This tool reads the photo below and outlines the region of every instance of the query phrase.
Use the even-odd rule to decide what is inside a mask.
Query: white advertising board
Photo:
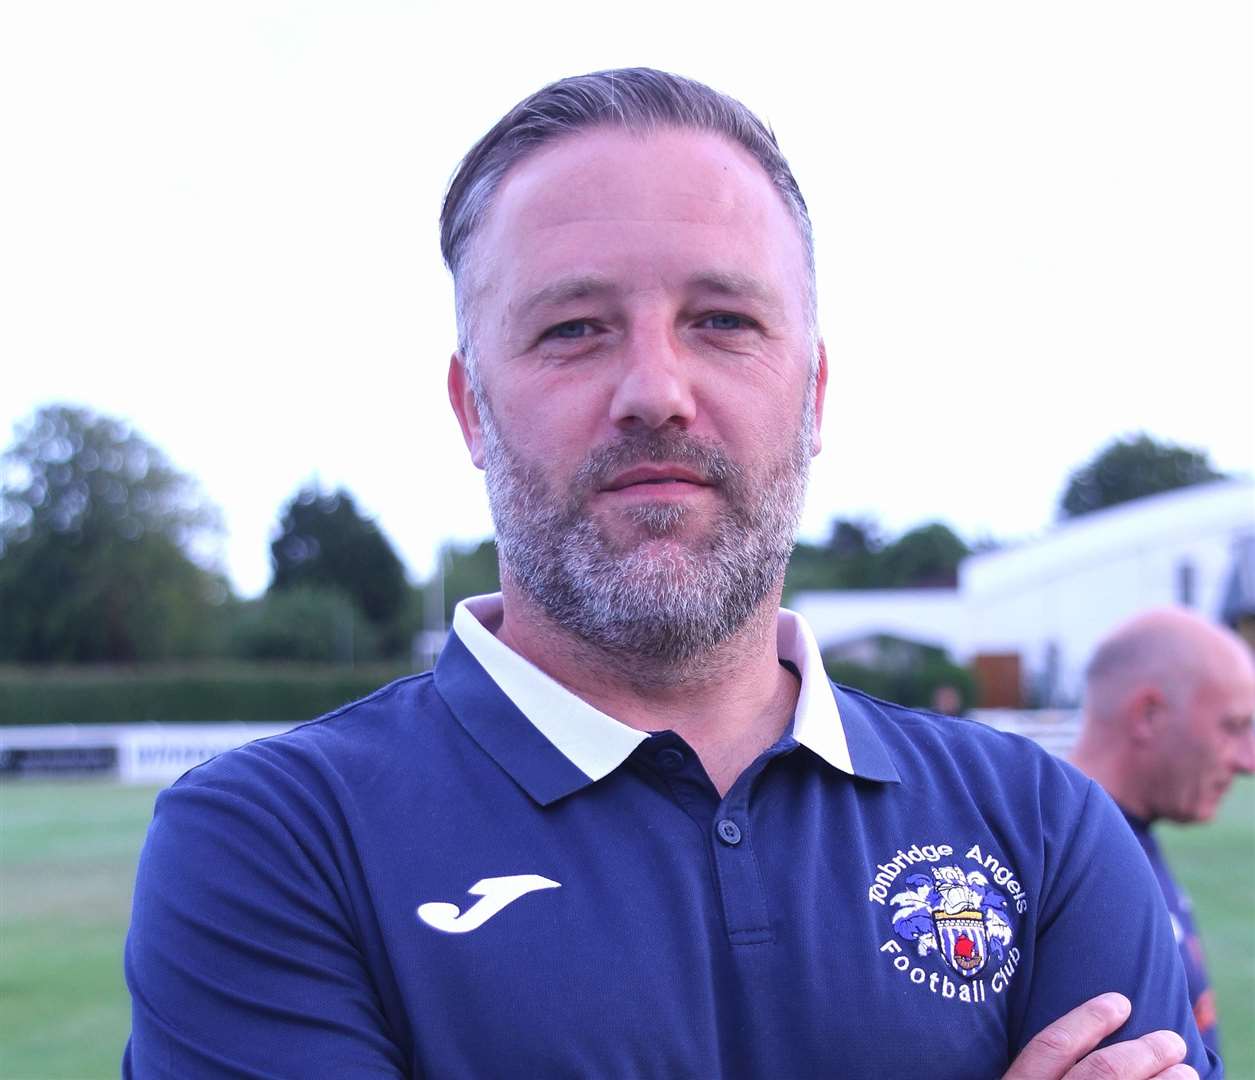
[[[124,784],[169,784],[189,769],[229,750],[255,740],[284,732],[292,726],[236,723],[218,724],[136,725],[118,728],[118,777]]]
[[[113,775],[126,784],[163,785],[171,783],[189,769],[221,753],[258,739],[280,734],[295,724],[210,723],[95,725],[24,725],[0,726],[0,779],[61,775]]]

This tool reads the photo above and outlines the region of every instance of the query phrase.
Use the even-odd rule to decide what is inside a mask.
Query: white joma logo
[[[530,892],[561,887],[560,883],[535,874],[483,878],[470,887],[468,893],[482,898],[462,913],[455,904],[444,902],[425,902],[417,908],[417,916],[430,927],[448,933],[465,933],[476,929],[510,904]]]

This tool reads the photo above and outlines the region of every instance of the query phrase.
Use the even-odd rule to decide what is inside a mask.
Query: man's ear
[[[818,364],[814,390],[815,394],[814,429],[812,434],[811,451],[812,456],[818,455],[822,447],[821,431],[828,373],[828,364],[825,344],[821,338],[817,344]]]
[[[1161,735],[1163,719],[1167,703],[1161,691],[1155,686],[1141,686],[1128,696],[1125,706],[1125,722],[1129,739],[1135,744],[1143,745],[1156,741]]]
[[[482,427],[477,399],[470,382],[464,359],[455,352],[451,357],[447,382],[450,401],[460,426],[474,465],[481,470],[484,466]]]

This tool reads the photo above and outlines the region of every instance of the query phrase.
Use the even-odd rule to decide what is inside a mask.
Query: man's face
[[[471,320],[482,400],[473,393],[459,362],[451,369],[450,392],[476,463],[486,468],[499,544],[509,576],[559,623],[607,649],[679,660],[698,654],[732,634],[778,584],[792,544],[809,456],[818,449],[817,418],[826,370],[811,371],[815,348],[808,323],[808,280],[803,242],[779,194],[749,153],[717,136],[673,129],[642,137],[616,130],[595,130],[557,142],[525,160],[508,175],[474,244]]]
[[[1250,659],[1237,653],[1237,646],[1217,655],[1184,699],[1175,721],[1176,737],[1164,740],[1159,788],[1160,816],[1181,822],[1204,821],[1214,818],[1223,797],[1236,776],[1255,772],[1255,732],[1251,726],[1255,710],[1255,680]]]

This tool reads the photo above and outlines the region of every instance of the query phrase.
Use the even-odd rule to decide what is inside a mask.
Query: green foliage
[[[958,692],[962,712],[976,704],[976,681],[969,670],[953,662],[944,650],[882,635],[871,642],[875,656],[856,659],[829,655],[825,657],[825,670],[833,680],[885,700],[910,707],[929,709],[934,708],[934,696],[941,687],[950,687]]]
[[[840,520],[834,522],[830,538],[824,546],[797,544],[786,576],[785,595],[807,590],[954,587],[957,580],[958,565],[970,552],[968,545],[944,524],[934,523],[918,526],[892,541],[886,541],[873,522]]]
[[[1092,460],[1071,473],[1059,505],[1060,517],[1073,518],[1142,497],[1224,478],[1224,474],[1213,468],[1206,453],[1165,442],[1158,442],[1142,432],[1135,436],[1115,440],[1102,449]]]
[[[229,634],[229,649],[232,656],[247,660],[283,660],[330,663],[351,663],[360,659],[372,659],[377,653],[376,632],[362,616],[351,599],[336,589],[298,586],[272,592],[259,599],[236,605]]]
[[[955,587],[959,563],[970,553],[968,546],[948,527],[938,522],[913,528],[885,548],[880,557],[880,573],[887,586],[901,588]]]
[[[461,600],[471,596],[494,592],[500,589],[499,569],[495,541],[488,538],[477,545],[466,547],[449,546],[443,550],[445,619],[451,620],[454,607]]]
[[[270,591],[309,587],[337,589],[351,599],[374,626],[384,627],[404,612],[408,587],[403,566],[387,539],[373,521],[360,514],[351,495],[342,489],[332,493],[322,493],[312,486],[300,490],[282,509],[279,535],[271,544],[273,577]]]
[[[120,421],[68,406],[52,405],[18,426],[16,440],[0,460],[0,612],[0,659],[36,662],[135,661],[202,656],[211,648],[215,606],[228,595],[224,581],[188,557],[193,550],[204,560],[219,529],[216,512],[205,503],[193,481],[170,466],[161,452]]]
[[[788,596],[800,591],[834,589],[863,589],[876,587],[878,559],[885,542],[872,521],[838,519],[833,522],[832,531],[826,544],[820,545],[797,543],[786,574],[785,592]]]
[[[343,489],[327,494],[309,486],[296,494],[282,509],[280,533],[271,546],[273,577],[267,597],[251,611],[245,611],[238,631],[232,635],[232,654],[246,658],[349,660],[377,656],[408,657],[413,637],[422,626],[421,596],[407,581],[403,565],[377,524],[359,512],[351,495]],[[300,598],[287,598],[286,593],[302,593]],[[308,616],[309,626],[301,627],[303,616]]]
[[[0,724],[15,724],[256,721],[270,723],[294,723],[306,721],[366,695],[385,683],[411,672],[409,664],[336,665],[215,663],[135,669],[102,667],[56,668],[0,668]]]

